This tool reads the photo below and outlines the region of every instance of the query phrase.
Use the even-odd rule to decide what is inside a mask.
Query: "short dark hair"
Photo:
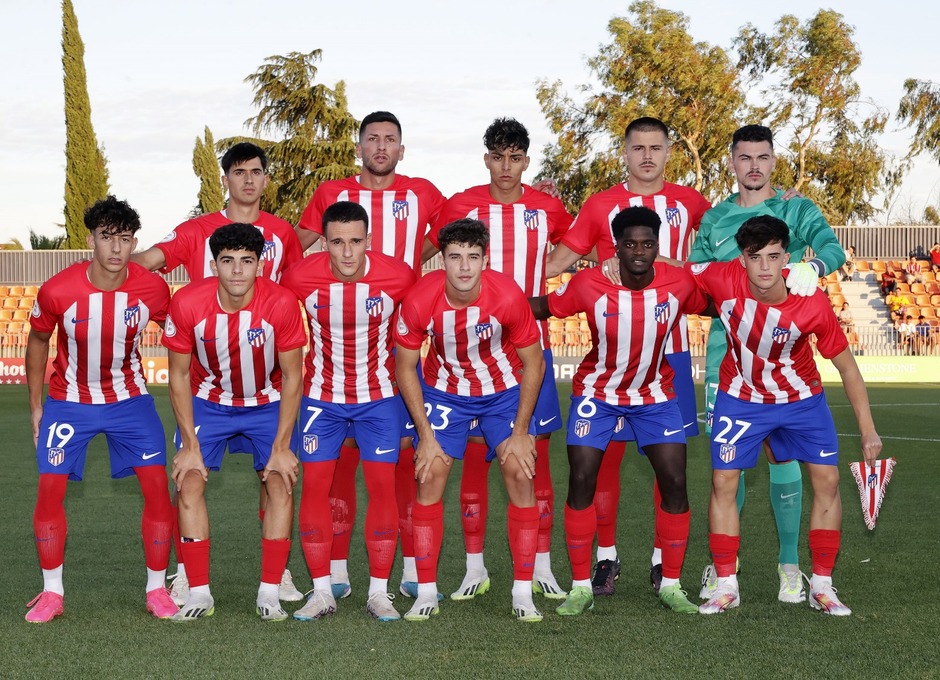
[[[474,246],[480,246],[485,254],[489,244],[489,231],[486,225],[478,219],[464,218],[450,223],[443,227],[438,234],[439,249],[443,253],[447,246],[452,244]]]
[[[635,119],[627,125],[624,135],[624,139],[628,138],[633,131],[659,131],[663,133],[667,140],[669,139],[669,128],[659,119],[646,116]]]
[[[512,149],[517,149],[527,153],[530,141],[527,129],[514,118],[496,118],[486,130],[483,139],[485,147],[490,151]]]
[[[367,234],[369,227],[369,219],[367,211],[359,204],[351,201],[338,201],[330,206],[324,211],[321,224],[324,237],[326,236],[327,228],[328,222],[352,223],[351,222],[361,221],[365,223]]]
[[[362,121],[359,130],[360,139],[363,135],[367,126],[372,123],[389,122],[394,124],[398,131],[400,138],[402,134],[401,125],[397,117],[393,114],[387,111],[376,111],[367,115]]]
[[[757,215],[746,220],[736,233],[735,238],[737,244],[742,253],[746,254],[758,251],[770,244],[779,242],[785,251],[788,247],[790,242],[790,233],[789,228],[783,220],[769,215]]]
[[[767,127],[762,125],[752,124],[746,125],[738,129],[733,133],[731,147],[732,154],[738,142],[767,142],[773,150],[773,132]]]
[[[126,201],[120,200],[111,194],[105,198],[97,201],[84,212],[84,224],[91,232],[100,227],[105,234],[115,234],[129,232],[134,235],[141,227],[139,215]]]
[[[234,166],[240,165],[255,158],[259,158],[263,170],[267,169],[268,161],[265,152],[261,147],[249,142],[242,142],[234,145],[225,152],[221,159],[220,164],[224,174],[228,174],[229,170]]]
[[[619,240],[628,227],[639,226],[649,227],[653,232],[658,240],[661,224],[661,218],[656,212],[646,207],[640,206],[636,206],[626,208],[617,214],[611,222],[611,228],[615,243]]]
[[[226,250],[233,251],[243,250],[253,252],[260,259],[265,243],[264,237],[259,229],[251,224],[241,223],[232,223],[218,228],[211,235],[209,241],[210,248],[214,260],[218,259],[222,252]]]

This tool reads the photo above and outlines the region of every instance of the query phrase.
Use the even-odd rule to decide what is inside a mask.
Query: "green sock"
[[[736,498],[736,502],[739,515],[740,516],[745,500],[745,471],[741,469],[740,473],[737,493]]]
[[[770,465],[770,488],[771,502],[775,516],[780,547],[779,562],[783,564],[799,564],[798,547],[802,507],[802,476],[800,466],[796,460],[784,464]]]

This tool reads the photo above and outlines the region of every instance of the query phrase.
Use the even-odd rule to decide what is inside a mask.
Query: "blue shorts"
[[[675,399],[655,404],[628,406],[616,406],[582,396],[572,396],[572,402],[569,412],[566,444],[571,445],[587,446],[604,451],[615,432],[628,437],[625,441],[636,441],[641,453],[644,446],[665,443],[686,443],[681,412]]]
[[[400,439],[409,439],[415,437],[414,424],[408,410],[401,401],[401,417],[400,421],[396,426],[398,429]],[[416,370],[419,382],[423,390],[427,389],[424,381],[421,360],[416,365]],[[355,422],[351,422],[348,431],[347,437],[356,439],[356,426]]]
[[[400,437],[399,428],[403,418],[402,411],[406,410],[400,397],[396,396],[360,404],[339,404],[316,400],[303,395],[300,410],[299,454],[301,462],[318,462],[338,459],[343,440],[349,437],[354,422],[356,426],[355,436],[362,461],[397,463],[399,453]]]
[[[689,351],[678,353],[664,355],[674,373],[673,383],[675,398],[680,410],[686,437],[691,437],[699,434],[697,410],[692,372],[691,355]],[[612,440],[620,442],[635,441],[630,428],[622,428],[614,432]]]
[[[257,406],[232,406],[219,404],[194,397],[193,402],[194,423],[205,467],[212,470],[219,470],[227,446],[231,440],[236,441],[244,452],[253,455],[254,470],[263,470],[268,460],[277,434],[280,409],[280,401]],[[173,439],[178,450],[182,446],[178,428]]]
[[[105,434],[109,451],[112,478],[121,478],[133,474],[133,467],[166,466],[166,440],[163,427],[156,410],[152,396],[148,394],[109,404],[83,404],[50,398],[46,399],[40,425],[37,452],[38,469],[41,474],[68,474],[70,479],[78,481],[82,479],[88,444],[97,434]]]
[[[488,462],[495,457],[495,448],[512,434],[515,417],[518,409],[520,387],[516,386],[493,395],[469,397],[454,395],[432,388],[424,388],[425,407],[429,415],[429,421],[439,444],[445,453],[455,459],[463,459],[472,421],[478,420],[479,428],[489,449],[487,456]],[[534,434],[534,420],[530,420],[529,434]]]
[[[768,439],[777,461],[795,460],[822,465],[838,465],[838,440],[832,416],[822,392],[807,399],[783,404],[766,404],[746,402],[719,391],[716,398],[711,444],[712,469],[747,469],[755,466],[762,449],[762,441]]]

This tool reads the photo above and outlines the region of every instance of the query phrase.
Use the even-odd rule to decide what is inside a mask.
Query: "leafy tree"
[[[688,32],[689,22],[684,14],[660,8],[650,0],[640,0],[630,5],[630,16],[613,18],[607,26],[613,42],[601,47],[598,55],[588,60],[590,70],[600,86],[583,85],[578,89],[586,95],[582,104],[563,93],[561,82],[538,82],[537,97],[552,132],[558,136],[557,143],[545,147],[540,175],[557,177],[566,205],[575,211],[587,196],[623,180],[624,171],[620,160],[624,129],[631,120],[648,114],[664,121],[671,130],[675,146],[665,172],[668,181],[687,184],[714,198],[730,189],[725,163],[729,141],[744,101],[738,85],[738,73],[724,50],[704,42],[695,42]]]
[[[29,241],[31,250],[56,250],[62,248],[62,243],[66,240],[66,235],[62,235],[51,237],[39,234],[30,229],[29,234]],[[87,242],[85,245],[87,249]],[[86,234],[88,233],[86,229]]]
[[[940,163],[940,85],[929,81],[909,79],[904,82],[905,92],[901,100],[897,116],[899,121],[915,128],[912,143],[908,157],[912,157],[922,152],[927,152]]]
[[[83,221],[84,211],[96,201],[105,197],[109,192],[106,158],[97,143],[91,120],[91,107],[88,95],[84,57],[84,46],[79,33],[77,20],[71,0],[63,0],[62,58],[64,78],[66,139],[66,159],[65,202],[64,212],[66,236],[61,247],[72,249],[87,249],[85,228]]]
[[[224,207],[224,192],[220,177],[221,173],[219,162],[216,156],[214,138],[207,125],[204,131],[205,139],[196,137],[193,153],[193,169],[200,182],[197,205],[193,211],[194,215],[206,214],[221,211]]]
[[[853,75],[861,62],[861,55],[853,39],[854,28],[845,22],[842,15],[832,10],[820,10],[815,16],[802,23],[794,16],[786,15],[777,21],[773,33],[763,33],[750,24],[744,26],[734,42],[739,58],[738,65],[748,79],[748,85],[757,87],[759,104],[752,107],[751,119],[763,121],[782,137],[788,135],[778,146],[779,156],[776,181],[799,189],[818,203],[831,222],[842,225],[854,219],[866,221],[876,213],[870,201],[885,185],[890,162],[874,138],[884,130],[888,117],[887,112],[862,96]]]
[[[296,223],[318,185],[323,181],[345,177],[357,173],[355,150],[358,122],[348,110],[344,81],[339,81],[333,89],[315,81],[321,53],[319,49],[308,53],[292,52],[286,55],[269,57],[257,71],[245,79],[253,86],[255,94],[253,102],[259,109],[258,115],[246,121],[256,137],[236,137],[220,140],[217,149],[222,150],[240,141],[250,141],[262,147],[268,156],[269,185],[262,199],[262,209],[274,213],[292,223]],[[267,135],[275,135],[276,139],[266,139]]]

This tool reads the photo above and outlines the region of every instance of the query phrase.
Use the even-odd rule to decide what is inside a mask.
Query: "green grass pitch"
[[[212,583],[217,615],[188,625],[153,620],[144,609],[144,566],[139,531],[140,494],[135,479],[110,480],[103,437],[92,443],[83,483],[70,483],[66,502],[70,528],[65,568],[66,612],[50,625],[30,625],[24,622],[25,603],[42,588],[31,528],[37,474],[24,387],[1,386],[0,425],[3,437],[0,483],[0,647],[0,678],[338,677],[507,678],[764,678],[940,678],[938,586],[940,468],[938,414],[940,395],[936,386],[870,386],[873,409],[886,454],[899,460],[875,531],[864,528],[855,485],[846,466],[858,456],[854,419],[840,386],[828,392],[840,435],[844,530],[835,583],[854,615],[846,619],[827,617],[804,606],[777,603],[776,536],[768,498],[767,466],[763,463],[747,475],[747,502],[742,518],[741,609],[713,617],[679,616],[660,607],[648,584],[648,562],[652,536],[651,467],[631,449],[624,463],[618,546],[624,569],[613,598],[598,598],[595,610],[575,619],[556,616],[551,603],[535,596],[546,617],[539,625],[518,624],[510,614],[511,569],[505,535],[505,495],[497,472],[491,471],[491,505],[486,557],[494,588],[471,603],[442,602],[441,615],[426,623],[378,623],[364,612],[368,580],[361,527],[365,500],[362,496],[350,564],[353,595],[339,603],[338,614],[327,621],[263,623],[253,613],[260,563],[260,532],[257,517],[257,484],[248,456],[230,456],[208,486],[213,536]],[[682,583],[695,596],[707,560],[706,517],[709,476],[706,439],[702,435],[689,443],[689,486],[693,526]],[[457,588],[464,571],[457,502],[457,465],[446,496],[445,542],[438,583],[446,594]],[[557,433],[550,448],[557,499],[552,562],[560,583],[570,583],[561,525],[568,471],[562,435]],[[297,540],[289,564],[301,589],[308,579]],[[811,491],[806,491],[800,553],[804,570],[810,568],[806,535]],[[169,435],[173,421],[166,389],[153,389]],[[411,603],[399,595],[395,605],[403,613]],[[389,582],[397,590],[400,563]],[[565,407],[569,387],[560,385]]]

